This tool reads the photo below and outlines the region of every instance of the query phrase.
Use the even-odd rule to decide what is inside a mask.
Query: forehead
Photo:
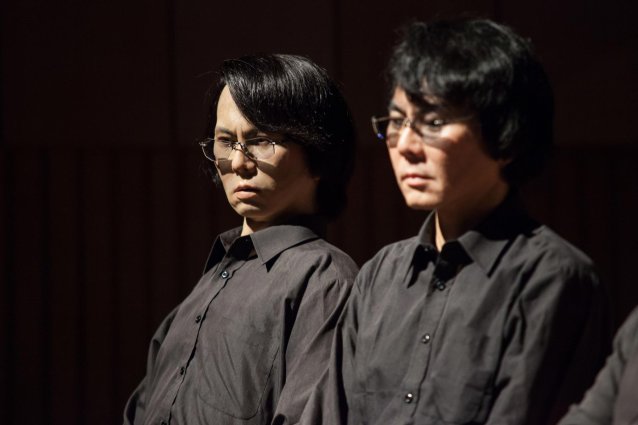
[[[420,95],[414,96],[398,85],[393,91],[393,95],[388,106],[389,111],[395,111],[403,114],[416,116],[431,113],[437,113],[446,116],[457,116],[472,115],[472,111],[465,107],[460,106],[447,102],[443,99],[432,95]]]
[[[230,136],[241,135],[245,138],[249,138],[258,135],[268,135],[274,137],[278,135],[276,133],[266,132],[262,131],[253,124],[250,120],[245,117],[237,105],[230,92],[228,86],[225,86],[221,92],[217,104],[215,126],[214,130],[215,134],[226,134]]]
[[[229,123],[242,124],[246,126],[253,126],[247,118],[243,114],[237,105],[230,92],[228,86],[225,86],[222,90],[218,99],[216,113],[217,124],[224,123]]]
[[[394,88],[388,107],[391,110],[396,110],[403,113],[414,112],[428,113],[426,112],[441,110],[444,106],[444,102],[438,98],[430,95],[420,96],[411,96],[406,90],[399,86]]]

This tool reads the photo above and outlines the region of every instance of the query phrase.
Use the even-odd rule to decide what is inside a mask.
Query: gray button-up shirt
[[[618,331],[614,340],[614,350],[608,358],[605,366],[598,375],[594,384],[579,405],[573,406],[568,415],[561,421],[559,425],[623,425],[638,424],[638,308],[635,308]]]
[[[590,384],[605,357],[609,337],[607,300],[591,261],[586,256],[546,227],[531,220],[518,205],[516,196],[512,195],[481,224],[443,247],[439,253],[433,244],[433,215],[427,219],[418,236],[385,247],[361,269],[337,332],[330,368],[311,398],[301,422],[305,424],[507,424],[545,424],[560,417],[571,402],[578,399]]]
[[[128,402],[125,412],[125,424],[268,424],[279,407],[280,397],[285,396],[287,414],[291,421],[297,420],[311,390],[327,365],[334,328],[345,303],[357,271],[355,263],[344,253],[317,236],[310,228],[300,225],[281,225],[270,227],[241,238],[239,228],[220,235],[214,244],[203,276],[192,292],[162,323],[152,340],[149,352],[147,374]]]

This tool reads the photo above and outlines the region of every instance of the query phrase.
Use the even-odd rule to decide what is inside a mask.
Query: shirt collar
[[[310,216],[308,217],[298,217],[288,221],[286,224],[274,225],[249,235],[253,247],[258,257],[263,264],[267,263],[279,254],[289,248],[310,240],[316,239],[325,234],[325,222],[319,217]],[[214,242],[208,257],[204,271],[205,274],[213,265],[218,263],[226,254],[236,239],[240,237],[241,233],[242,227],[237,227],[218,235]]]
[[[478,225],[461,236],[458,241],[472,260],[478,264],[484,271],[486,275],[490,275],[504,251],[518,235],[530,232],[538,225],[524,211],[519,195],[516,191],[511,191],[502,203],[497,207]]]
[[[254,233],[250,235],[256,252],[260,260],[264,265],[282,252],[292,247],[308,241],[319,238],[319,236],[310,228],[300,224],[283,224],[269,227]]]
[[[499,259],[506,248],[518,234],[531,232],[538,224],[528,217],[522,205],[520,197],[516,191],[512,190],[501,204],[494,209],[481,223],[458,238],[458,242],[469,258],[483,269],[486,275],[491,274]],[[409,251],[411,262],[405,261],[405,267],[401,271],[406,281],[406,285],[411,285],[408,276],[410,267],[417,261],[435,261],[438,254],[434,241],[434,232],[435,216],[433,212],[427,217]]]

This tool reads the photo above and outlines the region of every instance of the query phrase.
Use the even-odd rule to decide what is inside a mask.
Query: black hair
[[[430,23],[415,22],[405,27],[402,39],[394,50],[389,69],[392,86],[404,89],[410,100],[415,103],[423,103],[425,98],[433,97],[444,104],[462,108],[476,115],[480,123],[486,149],[493,158],[510,160],[503,169],[503,178],[511,184],[518,185],[538,173],[543,167],[551,152],[553,144],[553,95],[549,81],[540,63],[534,56],[531,43],[515,33],[512,29],[489,20],[475,19],[467,20],[442,21]]]
[[[214,137],[217,105],[222,90],[227,85],[233,99],[246,119],[261,131],[279,133],[302,147],[310,173],[319,177],[316,195],[317,214],[326,218],[334,218],[344,209],[346,201],[346,185],[352,173],[355,147],[355,131],[347,104],[336,84],[328,75],[326,71],[305,57],[279,54],[259,54],[223,61],[220,71],[220,78],[217,84],[209,93],[211,99],[206,137]]]

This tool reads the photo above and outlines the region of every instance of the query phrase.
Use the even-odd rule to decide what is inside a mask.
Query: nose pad
[[[238,146],[233,148],[230,160],[231,164],[231,168],[236,174],[243,175],[254,172],[256,165],[254,161],[249,157],[247,155],[242,146]]]

